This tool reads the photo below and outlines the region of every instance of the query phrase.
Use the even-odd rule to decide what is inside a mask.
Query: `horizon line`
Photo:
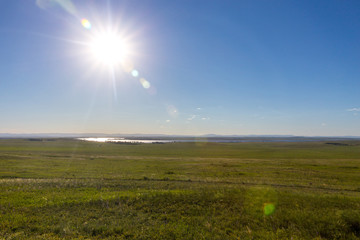
[[[149,134],[149,133],[94,133],[0,133],[0,138],[7,136],[15,136],[19,137],[24,136],[29,136],[33,135],[35,137],[56,137],[56,135],[65,137],[91,136],[97,135],[98,136],[163,136],[172,137],[170,136],[185,137],[286,137],[291,138],[295,137],[314,138],[360,138],[360,136],[352,135],[305,135],[281,134],[211,134],[213,133],[205,134],[173,134],[153,133]]]

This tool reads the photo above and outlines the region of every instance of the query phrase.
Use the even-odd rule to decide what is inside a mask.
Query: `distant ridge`
[[[360,139],[360,136],[307,136],[285,135],[226,135],[216,134],[194,135],[178,135],[156,134],[139,134],[141,133],[133,134],[115,134],[93,133],[23,133],[0,133],[0,138],[72,138],[95,137],[106,137],[121,138],[119,137],[128,138],[231,138],[252,138],[256,139],[263,138],[281,138],[292,139],[296,138],[317,139],[317,138],[324,139],[334,138],[339,139]]]

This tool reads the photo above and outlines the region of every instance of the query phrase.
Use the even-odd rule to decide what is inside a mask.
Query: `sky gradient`
[[[178,134],[189,135],[212,134],[287,134],[305,136],[360,136],[360,1],[237,1],[182,1],[154,0],[110,1],[74,0],[58,1],[36,0],[0,1],[0,133],[111,133]],[[132,47],[131,61],[139,76],[126,71],[120,66],[109,67],[99,63],[89,51],[89,42],[93,36],[109,29],[120,33]],[[80,22],[86,18],[92,27],[85,28]]]

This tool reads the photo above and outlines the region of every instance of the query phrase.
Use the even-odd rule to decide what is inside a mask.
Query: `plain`
[[[327,142],[241,143],[210,143],[122,144],[85,142],[72,139],[0,139],[0,238],[7,239],[360,239],[360,141]]]

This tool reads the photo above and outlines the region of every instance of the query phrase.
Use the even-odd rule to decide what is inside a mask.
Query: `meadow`
[[[122,144],[87,142],[71,139],[0,139],[0,239],[281,239],[360,239],[360,141],[320,142],[210,143],[206,142],[153,144]]]

